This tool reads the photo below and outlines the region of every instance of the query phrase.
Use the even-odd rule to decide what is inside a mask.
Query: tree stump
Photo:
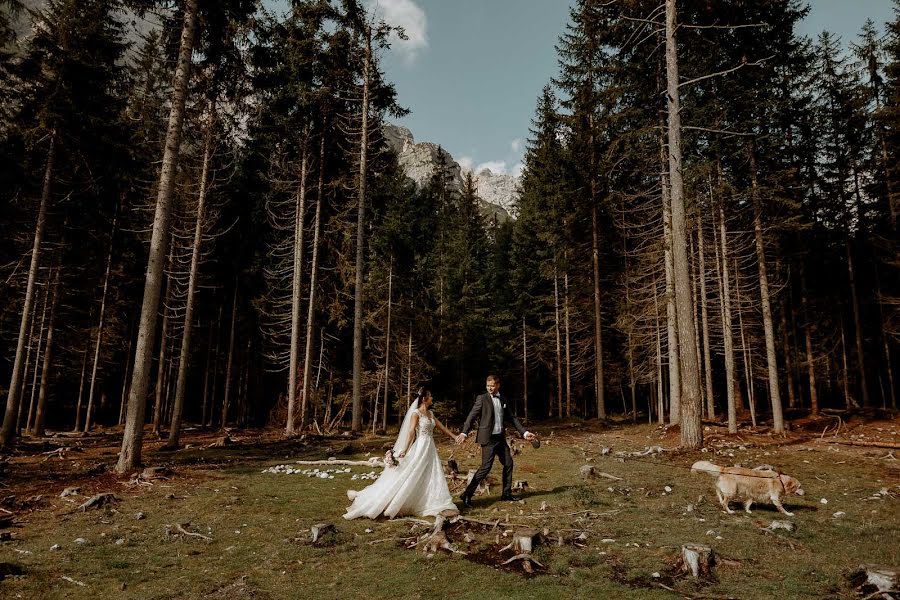
[[[535,529],[521,529],[514,532],[512,542],[500,551],[512,550],[516,554],[531,554],[539,542],[539,532]]]
[[[893,567],[888,567],[883,565],[869,564],[864,564],[851,574],[850,579],[854,586],[860,589],[861,593],[869,594],[881,592],[896,592],[900,587],[900,569]]]
[[[111,493],[101,493],[93,496],[77,508],[83,511],[93,508],[99,508],[105,505],[119,500]]]
[[[332,536],[336,533],[336,529],[334,525],[330,523],[319,523],[321,524],[316,524],[311,527],[311,541],[313,544],[320,543],[328,536]]]
[[[584,465],[580,468],[579,473],[581,479],[586,481],[592,479],[596,478],[596,469],[591,465]]]
[[[713,551],[710,547],[696,544],[687,544],[682,546],[681,550],[682,568],[685,572],[690,572],[693,577],[708,577],[711,575],[715,565],[715,555]]]

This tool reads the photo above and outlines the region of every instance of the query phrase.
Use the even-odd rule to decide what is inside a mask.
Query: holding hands
[[[459,433],[455,438],[456,443],[459,445],[465,442],[467,438],[466,434],[462,433]]]

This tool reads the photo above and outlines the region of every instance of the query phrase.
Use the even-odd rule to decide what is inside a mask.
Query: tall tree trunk
[[[24,377],[23,371],[26,339],[29,326],[29,317],[32,313],[36,283],[41,257],[41,246],[45,231],[47,207],[49,200],[56,149],[56,132],[52,131],[50,137],[50,142],[44,174],[41,198],[36,222],[25,300],[21,310],[21,318],[16,351],[8,393],[2,428],[0,428],[0,448],[8,447],[15,436],[17,423],[18,409]]]
[[[655,319],[656,343],[657,367],[657,389],[656,393],[658,421],[662,425],[665,421],[665,413],[663,403],[663,380],[661,339],[660,328],[660,316],[658,302],[658,297],[656,292],[658,288],[656,280],[654,280],[654,297]],[[651,415],[652,411],[648,403],[648,419]]]
[[[305,428],[307,424],[308,406],[308,399],[310,395],[312,372],[313,333],[315,322],[316,300],[318,281],[320,236],[322,207],[324,203],[325,146],[325,134],[323,133],[320,139],[318,172],[317,199],[313,228],[313,241],[309,290],[309,298],[307,312],[304,360],[303,388],[301,410],[301,429]]]
[[[571,418],[571,348],[570,331],[569,308],[569,296],[568,271],[564,272],[564,314],[565,336],[565,350],[566,372],[566,414],[567,418]]]
[[[56,266],[52,289],[52,295],[46,342],[45,346],[41,379],[34,424],[32,430],[34,436],[43,436],[45,432],[45,420],[47,397],[47,390],[51,374],[53,342],[59,293],[60,266]]]
[[[681,385],[679,350],[678,324],[674,284],[674,272],[672,246],[671,211],[671,189],[668,172],[666,169],[662,185],[664,244],[665,278],[666,286],[666,318],[667,330],[669,399],[670,423],[675,424],[680,423]],[[661,144],[661,157],[667,169],[666,163],[667,159],[664,148]]]
[[[130,371],[132,346],[134,337],[132,333],[133,328],[130,324],[128,331],[129,339],[125,359],[125,370],[123,380],[119,417],[117,423],[119,425],[123,424],[125,420],[125,412],[127,404],[127,394],[129,386],[129,379]]]
[[[700,383],[698,377],[698,362],[695,346],[689,342],[694,338],[695,327],[688,268],[686,223],[682,166],[681,128],[678,65],[676,38],[676,0],[666,0],[666,55],[669,169],[671,193],[672,239],[676,310],[678,327],[679,351],[681,382],[680,414],[681,418],[681,446],[687,448],[697,448],[703,445],[703,432],[701,422],[701,412]]]
[[[358,209],[357,220],[354,307],[352,398],[352,431],[357,432],[362,431],[362,401],[361,396],[362,374],[362,346],[364,263],[364,247],[368,138],[370,72],[372,60],[372,34],[371,27],[366,27],[363,73],[363,87],[361,137],[359,157]]]
[[[697,268],[696,251],[693,241],[693,236],[689,236],[690,242],[690,271],[689,269],[692,289],[691,300],[692,298],[693,316],[695,325],[693,342],[695,347],[695,353],[698,358],[697,365],[697,380],[700,385],[700,405],[701,415],[706,409],[706,401],[705,388],[703,387],[704,375],[700,362],[701,353],[700,330],[701,315],[697,313],[699,309],[698,285],[696,271]]]
[[[781,307],[781,323],[783,351],[785,358],[785,367],[787,379],[788,403],[790,408],[795,408],[797,403],[794,386],[793,369],[791,358],[791,349],[789,339],[787,315],[787,302],[783,299]]]
[[[141,313],[132,382],[122,447],[115,470],[121,474],[140,465],[147,394],[155,335],[163,266],[167,252],[171,210],[186,98],[188,93],[190,68],[198,9],[198,0],[186,0],[178,61],[174,79],[173,94],[162,164]]]
[[[522,332],[523,354],[523,407],[524,419],[527,424],[528,420],[528,361],[527,342],[525,316],[522,316]]]
[[[406,408],[408,409],[411,403],[412,360],[413,352],[412,322],[410,324],[408,343],[408,355],[409,361],[408,361],[407,384],[406,398],[407,404]]]
[[[606,419],[605,392],[605,384],[603,360],[601,296],[600,285],[598,217],[596,204],[592,202],[592,247],[594,298],[594,326],[595,374],[597,382],[597,403],[598,419]]]
[[[385,432],[387,428],[387,419],[389,395],[390,369],[390,352],[391,330],[391,322],[393,267],[393,257],[391,257],[391,262],[389,270],[388,302],[387,311],[387,323],[385,349],[385,370],[384,375],[385,385],[384,390],[383,409],[382,428]]]
[[[216,113],[216,101],[210,101],[201,177],[196,212],[195,228],[183,326],[180,355],[178,363],[174,403],[166,448],[178,448],[183,410],[187,372],[190,365],[191,342],[193,330],[193,317],[203,231],[205,224],[205,208],[209,182],[209,164],[211,159]]]
[[[698,222],[698,250],[700,294],[699,302],[701,311],[703,356],[707,405],[707,413],[710,420],[715,419],[715,404],[713,390],[713,377],[711,359],[710,339],[708,315],[707,300],[705,249],[702,217]],[[712,187],[710,182],[710,197],[712,201]]]
[[[557,399],[558,409],[557,416],[561,419],[563,415],[563,391],[562,362],[559,299],[558,282],[558,277],[554,266],[554,301],[555,319],[556,353],[557,395]]]
[[[169,248],[168,271],[162,309],[163,314],[160,338],[160,344],[155,391],[155,400],[152,424],[152,433],[159,437],[164,417],[164,408],[166,396],[166,388],[168,381],[168,352],[170,335],[169,330],[169,306],[171,302],[173,265],[174,263],[175,243]]]
[[[42,310],[33,371],[28,413],[28,423],[30,423],[31,415],[33,408],[37,389],[39,368],[38,366],[41,362],[43,342],[44,328],[50,293],[52,285],[50,280],[52,274],[48,273]],[[22,393],[22,397],[19,402],[19,415],[17,415],[17,428],[16,430],[17,436],[20,432],[20,427],[22,407],[24,403],[24,397],[25,387],[23,386]],[[27,377],[28,371],[28,361],[26,356],[26,362],[24,373]],[[29,345],[31,344],[31,340],[29,340]]]
[[[301,162],[301,169],[298,193],[295,208],[292,287],[291,328],[290,355],[288,374],[288,396],[287,419],[284,435],[289,436],[296,434],[296,427],[295,420],[298,407],[297,394],[299,386],[297,379],[300,371],[299,358],[301,330],[302,296],[302,285],[305,224],[308,165],[309,160],[307,147],[309,134],[308,126],[304,132]],[[307,330],[307,338],[312,333]],[[304,411],[300,406],[301,415]]]
[[[806,358],[809,386],[811,413],[817,414],[819,409],[815,370],[815,364],[812,347],[811,335],[812,321],[809,313],[804,269],[801,262],[800,270],[801,288],[801,303],[803,312]]]
[[[27,380],[28,375],[31,363],[31,357],[34,344],[34,332],[36,320],[33,315],[29,315],[29,321],[30,321],[25,363],[23,370],[23,379]],[[22,407],[24,403],[24,395],[26,386],[23,385],[21,391],[17,419],[17,434],[18,436],[22,428],[21,419],[22,412]],[[29,414],[25,427],[27,430],[32,416]],[[46,294],[45,296],[45,306],[46,304]],[[46,289],[49,290],[49,284]],[[37,362],[37,356],[34,361]]]
[[[224,305],[224,301],[219,307],[219,313],[217,323],[216,343],[213,361],[212,386],[211,396],[209,409],[205,423],[208,427],[212,429],[214,425],[215,411],[218,388],[219,376],[218,378],[220,358],[220,352],[222,337],[222,316]]]
[[[722,258],[720,265],[719,252],[716,253],[716,267],[719,274],[719,284],[721,296],[721,306],[723,329],[724,359],[725,363],[728,425],[729,433],[737,433],[737,400],[735,396],[735,389],[736,383],[732,315],[732,307],[729,276],[727,265],[728,261],[727,234],[723,204],[719,202],[719,227],[721,240],[719,244]]]
[[[230,329],[228,353],[226,364],[223,405],[221,416],[221,429],[224,430],[227,424],[228,413],[230,408],[232,371],[234,359],[235,332],[238,289],[237,290],[238,281],[236,278],[233,301],[233,305]]]
[[[201,427],[205,427],[209,408],[209,395],[210,385],[209,387],[210,372],[212,367],[213,347],[213,328],[209,327],[208,340],[206,348],[206,359],[205,364],[201,415],[201,419],[200,423]]]
[[[741,285],[740,273],[737,259],[735,259],[735,277],[736,303],[738,307],[738,317],[746,385],[750,413],[753,427],[757,427],[756,406],[752,357],[752,350],[746,339],[743,317],[743,312],[740,295]]]
[[[759,194],[755,154],[755,148],[751,146],[750,155],[751,194],[753,199],[754,219],[754,228],[759,276],[759,283],[768,369],[769,389],[773,418],[773,431],[777,434],[784,433],[784,423],[778,376],[777,357],[775,346],[775,338],[763,240],[762,221],[762,209]]]
[[[881,335],[884,353],[886,374],[888,379],[891,399],[891,408],[897,410],[897,398],[895,384],[893,374],[893,363],[891,357],[889,338],[885,328],[883,328]],[[886,323],[883,311],[883,303],[882,289],[880,283],[880,278],[876,269],[876,277],[877,295],[880,319],[882,323]]]
[[[840,320],[842,359],[842,385],[845,404],[845,408],[850,409],[859,406],[853,399],[850,393],[849,382],[849,372],[845,339],[843,317]],[[818,405],[816,402],[815,407],[815,411],[818,412]]]
[[[87,364],[87,359],[90,347],[89,339],[83,352],[83,360],[78,395],[76,405],[76,414],[75,425],[73,429],[73,433],[81,432],[81,411],[83,391]]]
[[[855,280],[855,274],[851,249],[849,239],[845,239],[845,247],[847,262],[848,275],[851,293],[851,300],[854,320],[855,332],[855,338],[858,361],[861,393],[863,405],[867,407],[871,406],[871,401],[868,390],[865,362],[862,337],[862,330],[857,292]]]
[[[117,213],[113,219],[107,263],[104,278],[101,296],[101,302],[97,338],[95,344],[91,377],[89,389],[88,402],[86,412],[84,433],[90,432],[94,397],[96,385],[100,354],[105,322],[105,313],[107,294],[112,261],[117,219]]]

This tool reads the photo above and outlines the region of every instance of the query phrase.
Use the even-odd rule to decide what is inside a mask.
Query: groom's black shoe
[[[515,502],[520,500],[520,498],[511,494],[504,494],[500,497],[502,501],[506,501]]]
[[[466,509],[470,509],[474,507],[473,506],[471,502],[471,497],[464,494],[460,496],[460,500],[462,504]]]

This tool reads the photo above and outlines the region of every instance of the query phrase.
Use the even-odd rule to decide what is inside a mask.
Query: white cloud
[[[522,173],[524,169],[524,164],[521,162],[517,162],[511,170],[511,175],[516,178],[521,178]]]
[[[523,143],[523,140],[520,138],[516,138],[511,141],[510,145],[512,152],[517,154],[521,152]]]
[[[455,160],[460,166],[463,172],[469,171],[473,170],[474,160],[471,156],[463,156]]]
[[[414,63],[420,51],[428,47],[427,22],[425,11],[412,0],[367,0],[369,11],[374,10],[379,18],[383,19],[391,25],[402,27],[408,39],[404,40],[399,39],[394,33],[391,37],[391,48],[408,64]]]
[[[477,174],[486,169],[490,170],[493,174],[507,174],[507,162],[502,160],[498,161],[490,161],[479,164],[475,169],[475,173]]]

